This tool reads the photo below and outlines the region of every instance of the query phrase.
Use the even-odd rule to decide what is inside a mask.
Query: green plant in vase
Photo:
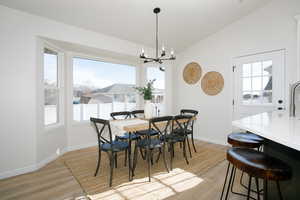
[[[145,118],[150,118],[152,117],[153,109],[151,103],[151,101],[153,93],[154,88],[153,85],[156,79],[152,79],[154,80],[149,80],[146,85],[147,86],[141,87],[134,87],[138,92],[141,96],[142,95],[145,101],[145,105],[144,110]]]

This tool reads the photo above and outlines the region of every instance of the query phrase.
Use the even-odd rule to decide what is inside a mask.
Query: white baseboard
[[[78,145],[67,147],[61,150],[60,154],[55,153],[48,157],[33,165],[27,166],[23,168],[16,169],[0,173],[0,180],[3,179],[16,176],[19,175],[24,174],[35,171],[43,167],[56,159],[60,156],[67,152],[81,149],[90,147],[95,146],[98,144],[96,143],[87,143],[89,144]]]
[[[97,142],[93,142],[93,143],[84,144],[80,145],[69,146],[68,148],[68,152],[71,151],[77,150],[90,147],[96,146],[99,144]]]
[[[226,141],[216,140],[209,138],[196,137],[194,136],[195,139],[200,140],[206,142],[217,144],[227,146],[227,145]]]
[[[0,173],[0,180],[3,179],[19,175],[35,171],[36,169],[37,171],[37,169],[36,165],[31,165],[23,168],[15,169],[13,170]]]
[[[39,169],[43,167],[49,163],[55,160],[59,157],[63,155],[63,154],[67,152],[67,148],[65,148],[61,150],[60,154],[55,153],[48,157],[42,160],[36,164],[36,169]]]

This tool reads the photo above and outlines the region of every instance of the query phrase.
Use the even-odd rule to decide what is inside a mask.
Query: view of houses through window
[[[136,100],[137,94],[134,88],[136,81],[136,71],[135,67],[121,64],[116,64],[81,58],[73,58],[73,119],[76,121],[90,120],[90,117],[94,117],[106,119],[110,119],[110,112],[134,110],[136,107]]]

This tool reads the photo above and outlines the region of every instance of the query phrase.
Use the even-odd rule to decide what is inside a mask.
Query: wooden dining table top
[[[112,123],[117,122],[124,122],[124,124],[126,124],[126,122],[127,120],[129,125],[124,125],[122,128],[124,131],[129,132],[135,132],[139,131],[146,130],[149,128],[149,119],[141,118],[132,118],[128,119],[125,119],[111,120]],[[155,124],[159,127],[162,126],[162,127],[166,125],[167,122],[166,121],[157,123]],[[134,120],[138,120],[137,123],[133,124],[129,124],[131,123],[129,122]],[[181,119],[183,120],[178,120],[179,122],[183,122],[188,121],[185,119]],[[195,116],[191,118],[193,121],[197,119]]]

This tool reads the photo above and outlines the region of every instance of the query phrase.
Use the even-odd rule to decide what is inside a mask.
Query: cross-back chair
[[[112,119],[116,120],[121,119],[130,119],[132,114],[131,112],[127,111],[122,111],[120,112],[113,112],[110,114],[112,118]],[[114,139],[119,140],[129,142],[129,135],[131,138],[131,140],[139,140],[140,138],[140,136],[136,134],[132,133],[130,134],[126,132],[124,135],[120,136],[116,136],[116,138]],[[126,166],[127,162],[127,152],[126,150],[125,155],[124,166]],[[116,153],[115,161],[115,165],[117,168],[117,155]]]
[[[197,152],[196,149],[194,141],[194,121],[196,120],[192,120],[192,121],[189,126],[187,132],[187,134],[191,136],[191,139],[194,151]],[[197,110],[187,109],[182,109],[181,111],[180,109],[180,114],[183,115],[190,115],[194,117],[196,117],[197,116],[199,112]],[[190,155],[191,158],[192,156],[189,140],[187,137],[187,142]],[[178,134],[182,134],[178,129]],[[176,133],[176,130],[175,131]]]
[[[90,120],[93,124],[95,128],[97,133],[98,145],[98,160],[96,170],[94,176],[97,176],[100,167],[101,159],[101,155],[102,151],[107,153],[108,155],[110,167],[109,186],[112,187],[113,171],[115,159],[115,155],[119,152],[124,151],[128,154],[129,144],[126,142],[113,140],[112,133],[109,120],[100,119],[96,118],[90,118]],[[129,173],[129,181],[130,179],[130,171]]]
[[[175,154],[174,151],[174,144],[179,143],[183,144],[182,152],[187,164],[189,164],[186,151],[186,144],[188,133],[188,127],[191,125],[193,116],[189,115],[175,115],[172,122],[172,129],[171,133],[168,135],[167,135],[165,139],[168,144],[169,144],[170,150],[170,168],[172,171],[173,167],[173,159]],[[175,130],[173,129],[176,128],[176,130],[181,130],[179,131],[183,134],[178,134],[172,130]]]
[[[141,148],[145,150],[147,165],[148,163],[148,171],[149,183],[151,180],[151,160],[153,157],[154,150],[159,150],[163,157],[163,162],[168,173],[169,171],[166,160],[165,149],[166,140],[161,140],[160,138],[169,134],[172,129],[172,121],[173,117],[171,116],[167,116],[163,117],[158,117],[150,119],[149,122],[148,131],[145,138],[138,141],[135,147],[134,152],[134,154],[133,175],[134,175],[134,171],[136,167],[138,158],[138,148]],[[154,130],[153,129],[157,131],[160,137],[151,137],[150,130]]]

